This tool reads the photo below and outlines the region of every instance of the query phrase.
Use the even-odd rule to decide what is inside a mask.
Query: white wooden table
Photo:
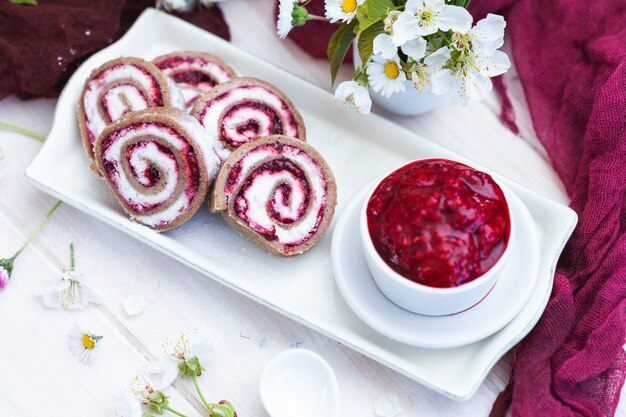
[[[111,416],[114,395],[124,390],[142,365],[162,352],[161,345],[166,337],[174,337],[187,328],[197,328],[199,335],[221,334],[221,346],[205,360],[206,373],[200,378],[206,396],[212,400],[227,399],[235,404],[240,416],[266,416],[257,390],[262,367],[278,352],[294,347],[308,348],[321,354],[336,371],[340,387],[343,416],[373,416],[373,402],[381,393],[398,396],[405,416],[486,416],[497,394],[506,386],[511,355],[502,358],[470,401],[460,403],[445,398],[363,356],[224,287],[118,231],[69,206],[63,205],[30,247],[17,261],[12,281],[0,296],[0,415],[5,416]],[[532,129],[520,87],[512,70],[507,77],[517,109],[520,136],[514,135],[498,121],[499,106],[497,97],[465,108],[445,107],[423,116],[407,118],[383,114],[423,136],[452,149],[556,201],[567,204],[568,199]],[[54,199],[33,187],[23,177],[24,171],[41,146],[38,142],[10,132],[0,131],[0,143],[7,157],[4,176],[0,181],[0,257],[11,256],[46,211],[54,204]],[[221,5],[232,30],[232,43],[324,87],[330,87],[327,63],[310,58],[289,41],[278,41],[274,31],[272,0],[231,0]],[[76,312],[47,310],[33,292],[39,280],[58,276],[69,263],[68,247],[71,241],[76,245],[77,267],[105,294],[105,304]],[[49,131],[56,100],[21,101],[13,97],[0,101],[0,120],[45,134]],[[97,359],[89,366],[82,366],[67,349],[67,335],[75,320],[104,336]],[[167,391],[174,406],[190,416],[201,415],[190,383],[178,383]],[[143,295],[149,304],[141,315],[130,318],[122,311],[122,301],[130,294]],[[349,68],[343,68],[342,77],[349,78]],[[618,414],[626,415],[622,406]]]

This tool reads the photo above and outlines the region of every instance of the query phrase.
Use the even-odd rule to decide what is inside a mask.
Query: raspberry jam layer
[[[413,162],[400,168],[385,178],[375,190],[367,205],[367,218],[369,233],[376,250],[383,260],[395,271],[409,280],[432,287],[443,288],[456,287],[472,281],[485,273],[494,266],[505,250],[510,236],[510,216],[507,203],[502,190],[488,174],[478,171],[463,164],[443,159],[427,159]]]
[[[244,221],[253,230],[265,239],[283,245],[286,252],[291,248],[304,244],[317,233],[324,218],[327,202],[328,187],[323,171],[317,162],[303,150],[290,145],[278,143],[262,144],[253,149],[231,167],[224,190],[234,203],[231,208],[233,215]]]

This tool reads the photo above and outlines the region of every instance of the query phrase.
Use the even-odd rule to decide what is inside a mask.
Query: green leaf
[[[357,20],[359,21],[359,25],[357,33],[359,35],[370,26],[383,19],[388,13],[388,11],[395,8],[392,0],[367,0],[357,8]]]
[[[360,34],[358,41],[358,50],[362,65],[366,65],[373,52],[373,42],[375,37],[380,34],[384,32],[384,23],[381,19],[379,21],[371,25]]]
[[[327,55],[331,68],[331,82],[334,84],[338,71],[345,58],[349,47],[356,36],[355,29],[357,22],[358,21],[354,20],[349,24],[341,25],[339,29],[332,35],[328,45]]]
[[[9,0],[10,3],[15,4],[31,5],[35,6],[38,4],[37,1],[38,0]]]

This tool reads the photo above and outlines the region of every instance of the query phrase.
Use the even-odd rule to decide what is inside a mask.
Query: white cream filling
[[[245,107],[232,112],[228,117],[223,120],[226,135],[239,146],[247,142],[252,138],[258,136],[267,136],[270,134],[270,130],[272,123],[272,119],[262,112],[257,109]],[[251,133],[250,131],[238,132],[237,128],[244,125],[251,120],[255,120],[258,125],[258,133]]]
[[[86,128],[97,138],[107,125],[107,121],[100,116],[99,109],[99,103],[102,97],[104,97],[102,89],[108,83],[127,78],[132,79],[136,82],[146,91],[150,91],[153,87],[153,78],[134,65],[130,64],[125,64],[121,66],[109,68],[100,73],[99,76],[89,81],[83,96],[83,107],[86,119]],[[147,108],[147,103],[145,99],[135,100],[136,94],[130,93],[133,91],[138,94],[136,88],[130,86],[126,86],[119,91],[119,93],[128,93],[130,108],[120,108],[122,105],[119,99],[114,101],[112,111],[109,115],[112,121],[118,120],[112,116],[124,114],[125,110],[134,111],[141,110]]]
[[[156,126],[147,126],[128,132],[123,138],[119,138],[110,145],[103,156],[105,162],[112,162],[117,168],[111,179],[116,185],[119,193],[130,203],[149,205],[163,202],[170,198],[175,190],[178,179],[178,170],[176,170],[175,161],[159,152],[157,146],[153,143],[143,147],[142,154],[136,157],[144,159],[146,164],[152,161],[157,165],[167,168],[167,179],[164,189],[154,195],[143,194],[138,190],[132,187],[124,171],[119,164],[122,159],[122,153],[123,145],[134,138],[142,136],[152,136],[162,139],[170,149],[175,149],[182,152],[186,144],[174,136],[170,136],[163,129]],[[190,205],[190,199],[183,191],[171,205],[162,211],[148,215],[136,213],[133,216],[143,223],[151,226],[155,226],[165,223],[169,223],[187,211]],[[135,168],[141,168],[140,164]]]
[[[126,103],[130,103],[130,108],[135,109],[144,109],[148,107],[148,103],[141,91],[138,91],[136,87],[127,85],[118,85],[105,92],[102,97],[106,99],[108,114],[112,121],[114,121],[120,118],[130,110]]]
[[[288,159],[296,165],[306,174],[309,185],[309,206],[300,220],[286,227],[270,217],[266,207],[268,200],[274,197],[271,193],[274,188],[283,183],[292,184],[291,200],[288,206],[284,206],[280,213],[286,217],[294,217],[300,204],[304,201],[305,196],[299,185],[293,183],[300,181],[287,172],[283,172],[279,175],[274,174],[257,176],[254,182],[244,193],[242,197],[246,202],[238,201],[237,204],[247,205],[246,214],[249,220],[268,230],[274,230],[279,242],[286,245],[299,242],[310,234],[315,227],[320,212],[323,208],[325,197],[326,181],[321,167],[305,152],[287,145],[282,154],[277,155],[275,149],[256,148],[243,157],[242,170],[237,179],[238,185],[233,188],[236,192],[258,162],[280,158]],[[276,196],[276,201],[281,201],[282,196]],[[233,198],[231,193],[228,197]]]
[[[225,110],[238,103],[251,101],[262,102],[275,111],[284,120],[289,120],[291,116],[291,111],[283,109],[283,103],[282,99],[273,93],[262,87],[253,87],[246,88],[236,88],[229,90],[229,94],[219,101],[215,101],[212,105],[206,107],[203,116],[200,121],[206,130],[211,140],[211,144],[219,158],[223,161],[232,153],[220,139],[220,132],[223,121],[221,118]],[[266,115],[251,108],[250,116],[262,126],[268,119]],[[283,134],[287,136],[297,137],[298,133],[297,127],[289,124],[283,124]],[[232,122],[230,127],[232,130]],[[260,115],[264,117],[257,117]]]

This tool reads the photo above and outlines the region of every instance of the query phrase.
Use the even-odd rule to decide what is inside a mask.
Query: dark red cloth
[[[509,405],[513,416],[610,416],[614,413],[626,375],[626,357],[622,347],[626,340],[626,42],[626,0],[585,1],[581,0],[491,0],[472,2],[470,9],[476,20],[491,12],[504,14],[507,19],[514,62],[525,92],[535,130],[572,199],[570,205],[579,214],[579,224],[558,263],[552,295],[545,312],[534,330],[515,348],[510,383],[494,405],[491,416],[502,416]]]
[[[94,52],[101,49],[114,41],[123,34],[146,7],[154,6],[154,0],[68,0],[40,1],[38,6],[14,5],[5,0],[0,0],[0,99],[13,94],[26,98],[45,96],[52,97],[57,95],[71,74],[82,61]],[[208,10],[177,15],[226,39],[230,39],[229,29],[218,6]]]
[[[512,417],[613,416],[626,375],[626,356],[622,347],[626,340],[626,41],[626,0],[474,0],[469,7],[476,21],[491,12],[505,15],[508,23],[507,36],[511,37],[513,59],[525,92],[535,130],[571,198],[571,207],[579,214],[579,223],[558,264],[552,294],[544,314],[532,332],[515,348],[510,383],[495,401],[491,416],[500,417],[510,408]],[[309,43],[326,43],[332,28],[318,32],[306,27],[294,29],[292,37],[307,52]],[[503,95],[503,121],[515,131],[514,114],[500,78],[494,78],[495,89]]]

